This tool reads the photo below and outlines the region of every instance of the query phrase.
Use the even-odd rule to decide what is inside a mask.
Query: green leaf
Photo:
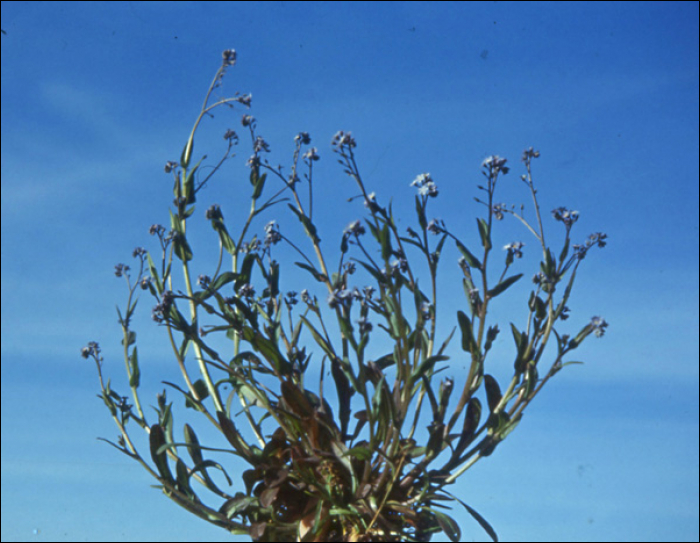
[[[412,387],[415,382],[422,377],[428,373],[434,366],[436,362],[440,361],[444,361],[449,359],[449,357],[444,355],[434,355],[427,358],[420,363],[411,374],[409,378],[409,387]]]
[[[476,398],[471,398],[467,408],[464,420],[462,432],[456,447],[455,448],[455,453],[458,457],[473,440],[480,420],[481,412],[481,402]]]
[[[390,240],[390,232],[388,223],[386,222],[379,233],[379,239],[381,247],[381,254],[384,261],[388,261],[393,253]]]
[[[457,542],[461,541],[461,532],[459,526],[455,520],[447,515],[441,512],[432,510],[434,514],[440,527],[445,533],[452,542]]]
[[[209,396],[209,391],[205,382],[201,379],[199,379],[193,383],[193,387],[199,398],[200,403]],[[188,408],[193,408],[197,409],[200,407],[188,397],[186,399],[185,406]]]
[[[167,456],[165,452],[157,453],[161,446],[166,445],[165,434],[162,427],[155,423],[150,430],[149,441],[151,456],[162,478],[166,481],[172,483],[173,479],[167,460]]]
[[[359,263],[372,275],[379,285],[386,285],[387,281],[385,276],[381,272],[381,271],[374,267],[362,261],[358,260]]]
[[[351,411],[351,399],[355,392],[350,383],[350,379],[344,370],[341,364],[335,356],[331,356],[331,373],[335,383],[338,400],[339,410],[339,418],[341,426],[341,436],[346,435]],[[352,377],[351,372],[349,377]]]
[[[254,191],[252,197],[253,200],[257,200],[261,196],[264,186],[267,174],[265,173],[257,178],[254,185]]]
[[[213,228],[218,234],[223,247],[224,247],[229,254],[234,255],[236,254],[236,247],[234,242],[230,236],[225,226],[224,222],[220,219],[212,219],[211,223]]]
[[[203,157],[191,170],[187,172],[184,184],[184,192],[183,196],[185,199],[185,204],[188,205],[195,203],[196,200],[195,195],[194,179],[194,175],[197,170],[203,159]]]
[[[488,225],[487,221],[482,218],[477,219],[479,231],[482,243],[485,250],[490,250],[492,247]]]
[[[186,466],[182,460],[178,457],[176,463],[177,485],[178,490],[179,490],[191,498],[195,495],[195,494],[190,485],[189,480],[189,475],[188,470]]]
[[[480,270],[483,268],[480,262],[477,257],[472,254],[459,240],[455,240],[457,248],[463,256],[470,267]]]
[[[234,286],[234,291],[237,293],[241,286],[250,283],[251,279],[252,267],[256,259],[256,255],[252,253],[248,253],[244,259],[241,265],[241,269],[235,281]]]
[[[279,269],[280,271],[279,262],[273,261],[270,267],[269,284],[270,286],[269,297],[276,298],[279,294]]]
[[[336,358],[335,354],[332,348],[321,335],[318,331],[308,320],[304,315],[300,315],[299,317],[301,321],[303,321],[311,333],[314,339],[327,355],[332,359]]]
[[[227,417],[225,413],[221,411],[217,411],[217,415],[222,432],[226,438],[240,456],[251,461],[253,456],[249,446],[241,436],[233,422]]]
[[[518,274],[505,279],[496,285],[493,289],[489,289],[487,292],[488,297],[492,298],[498,295],[504,291],[513,284],[521,278],[523,274]]]
[[[210,285],[210,290],[217,291],[226,284],[227,284],[233,281],[237,278],[237,274],[230,271],[226,271],[218,276]]]
[[[419,224],[422,230],[422,231],[426,231],[427,227],[427,222],[425,214],[425,210],[422,204],[420,197],[416,195],[415,198],[416,210]]]
[[[249,342],[256,351],[262,354],[265,359],[270,363],[278,375],[287,375],[290,364],[283,356],[274,341],[265,337],[258,332],[249,327],[244,327],[243,332],[244,339]]]
[[[372,414],[374,419],[376,420],[380,410],[380,406],[382,402],[382,388],[384,385],[386,375],[382,375],[380,380],[375,387],[375,389],[372,400]]]
[[[176,255],[181,261],[186,262],[190,261],[193,257],[192,251],[184,234],[178,232],[173,238],[173,244],[174,250]]]
[[[140,371],[138,361],[137,347],[134,347],[132,351],[129,359],[130,373],[131,374],[129,382],[130,387],[134,388],[138,388],[140,383]]]
[[[458,313],[458,320],[459,324],[462,334],[462,349],[467,352],[471,353],[474,348],[475,350],[476,344],[473,335],[471,321],[461,309]]]
[[[484,374],[484,382],[487,396],[487,400],[489,407],[492,414],[500,402],[502,398],[501,392],[498,383],[494,377],[489,374]]]
[[[356,458],[361,461],[368,460],[372,457],[372,452],[367,447],[359,446],[355,446],[347,451],[344,455],[350,455]]]
[[[186,145],[181,153],[180,164],[181,167],[186,169],[188,166],[191,158],[193,147],[194,131],[190,136]]]
[[[294,264],[299,267],[307,271],[313,275],[315,279],[319,282],[325,283],[327,281],[327,277],[323,274],[319,272],[313,267],[304,263],[300,262],[295,262]]]
[[[299,219],[304,227],[306,234],[310,237],[314,244],[318,244],[320,240],[317,235],[316,227],[308,217],[291,204],[288,204],[289,207]]]
[[[149,269],[149,271],[152,278],[156,285],[157,293],[161,295],[163,291],[163,287],[162,282],[158,274],[157,269],[153,261],[149,252],[146,252]]]
[[[564,264],[563,263],[568,254],[569,246],[569,239],[567,235],[567,237],[564,246],[560,254],[559,260],[560,264]]]
[[[487,533],[495,543],[498,543],[498,537],[495,531],[491,525],[474,509],[458,498],[451,494],[448,494],[460,503],[469,513],[480,525]]]

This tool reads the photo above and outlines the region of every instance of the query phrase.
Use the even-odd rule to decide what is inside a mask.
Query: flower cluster
[[[332,137],[332,146],[336,147],[339,149],[347,148],[350,149],[356,147],[356,143],[350,132],[339,131]]]
[[[426,197],[436,197],[438,194],[438,190],[437,186],[433,180],[429,173],[424,173],[419,175],[411,182],[410,186],[418,187],[418,191],[419,195]]]
[[[509,167],[505,166],[507,159],[500,157],[497,155],[493,155],[488,157],[482,162],[482,166],[486,169],[495,174],[501,172],[506,175],[509,171]]]

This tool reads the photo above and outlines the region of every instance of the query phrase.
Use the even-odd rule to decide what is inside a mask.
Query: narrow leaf
[[[165,452],[158,453],[159,448],[166,444],[165,434],[162,427],[155,423],[152,427],[151,425],[149,440],[151,456],[162,478],[169,482],[173,481],[172,473],[170,471],[167,460],[167,456]]]
[[[481,270],[482,266],[480,262],[477,257],[470,252],[459,240],[455,240],[457,247],[460,252],[464,257],[470,267],[475,268]]]
[[[452,542],[457,542],[461,541],[461,532],[459,527],[457,523],[454,519],[443,513],[438,511],[433,511],[433,515],[434,514],[441,528]]]
[[[479,231],[482,243],[482,245],[486,250],[490,250],[492,247],[488,225],[487,221],[482,218],[477,219]]]
[[[505,279],[496,285],[493,289],[489,289],[487,292],[488,297],[492,298],[498,295],[504,291],[513,284],[521,278],[523,274],[518,274]]]
[[[484,374],[484,380],[489,408],[492,413],[495,410],[501,400],[502,397],[499,385],[495,378],[489,374]]]
[[[473,348],[475,347],[475,343],[473,335],[471,322],[465,313],[460,310],[458,313],[458,320],[459,324],[462,334],[462,347],[464,351],[471,353]]]

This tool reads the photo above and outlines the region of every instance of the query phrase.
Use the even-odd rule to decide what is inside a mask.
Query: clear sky
[[[579,271],[567,331],[574,334],[596,314],[611,324],[602,340],[591,337],[575,354],[587,364],[565,368],[533,403],[517,430],[492,455],[468,471],[453,490],[488,519],[504,541],[698,541],[698,3],[360,2],[343,3],[245,2],[2,2],[2,541],[231,540],[226,533],[186,513],[148,485],[155,483],[140,467],[95,437],[115,438],[117,431],[100,401],[94,366],[78,356],[88,340],[100,342],[115,388],[126,390],[114,305],[125,303],[125,286],[113,273],[116,262],[130,262],[134,246],[155,247],[147,232],[151,223],[166,223],[173,179],[162,172],[166,160],[177,160],[224,49],[238,50],[238,64],[227,73],[220,96],[251,92],[259,131],[271,145],[273,163],[290,164],[294,134],[307,130],[319,150],[317,224],[330,244],[361,211],[360,201],[346,202],[356,192],[331,153],[330,139],[338,129],[353,131],[361,172],[383,202],[392,198],[398,215],[411,225],[414,189],[408,185],[419,173],[430,172],[441,191],[431,211],[474,244],[480,164],[491,153],[507,157],[513,169],[500,186],[502,202],[530,204],[520,182],[522,150],[532,145],[542,153],[533,167],[552,240],[562,233],[548,212],[559,205],[580,211],[573,238],[580,243],[591,231],[608,233],[608,247],[590,252]],[[250,148],[242,144],[240,154],[201,196],[192,244],[217,243],[200,214],[213,202],[235,221],[235,196],[248,193],[245,162]],[[137,322],[146,403],[154,403],[161,380],[175,376],[162,333],[150,320],[151,301],[143,299]],[[495,310],[504,358],[491,360],[493,374],[505,377],[513,366],[508,321],[522,321],[527,291],[515,289],[509,303]],[[241,132],[239,108],[203,123],[195,151],[218,157],[227,125]],[[504,221],[497,246],[522,238],[527,256],[517,263],[528,278],[537,268],[536,243],[516,222]],[[452,317],[463,299],[460,283],[447,273],[441,292]],[[454,510],[465,540],[487,540],[477,524],[459,508]],[[280,228],[299,235],[296,218],[279,215]],[[175,401],[176,424],[185,422],[183,405]],[[230,465],[236,486],[242,465]],[[457,360],[451,374],[458,380],[463,366]]]

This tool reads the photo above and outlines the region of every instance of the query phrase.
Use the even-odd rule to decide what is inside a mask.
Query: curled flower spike
[[[163,225],[157,224],[153,224],[149,229],[149,234],[152,235],[161,235],[165,232],[165,228]]]
[[[222,220],[223,216],[219,204],[214,204],[208,208],[205,213],[206,220],[213,220],[217,219]]]
[[[130,269],[131,268],[127,265],[120,263],[116,265],[115,266],[115,276],[118,277],[122,277],[122,275],[127,274]]]
[[[489,169],[494,173],[502,172],[504,174],[508,173],[509,167],[504,166],[508,160],[497,155],[493,155],[486,158],[482,163],[482,167]]]
[[[346,146],[349,148],[353,148],[356,147],[356,142],[349,131],[346,133],[342,131],[338,131],[334,136],[331,143],[333,147],[338,147],[339,150]]]
[[[304,145],[306,145],[310,144],[311,140],[310,135],[306,132],[300,132],[300,133],[296,135],[294,139],[298,142]]]
[[[332,292],[331,292],[327,298],[327,301],[331,309],[335,309],[339,305],[343,305],[347,301],[352,299],[352,292],[347,289],[336,289]]]
[[[418,187],[418,191],[421,196],[425,196],[436,197],[438,194],[438,190],[437,186],[434,182],[429,173],[424,173],[419,175],[418,175],[410,185]]]
[[[268,143],[260,136],[257,136],[255,141],[254,144],[254,152],[258,153],[259,152],[263,151],[268,152],[270,152],[270,148]]]
[[[436,235],[445,232],[445,226],[443,221],[439,219],[432,219],[427,226],[427,230],[432,233]]]
[[[276,221],[272,220],[266,225],[264,229],[266,233],[265,241],[264,242],[266,247],[276,244],[281,241],[282,237],[279,231],[279,227],[277,226]]]
[[[366,231],[361,221],[357,220],[348,225],[345,229],[344,232],[345,235],[353,235],[357,236],[362,235],[366,233]]]
[[[320,160],[320,156],[317,153],[317,147],[313,147],[303,155],[303,158],[312,161],[316,161]]]
[[[533,149],[533,147],[528,147],[530,148],[523,151],[522,160],[524,162],[528,162],[533,158],[537,158],[540,156],[540,152],[536,150]]]
[[[508,251],[518,258],[522,258],[522,248],[525,244],[521,242],[513,242],[508,244],[503,247],[504,250]]]
[[[225,140],[228,140],[234,142],[232,143],[237,143],[238,141],[238,136],[236,132],[234,130],[228,129],[223,136]]]
[[[223,59],[223,65],[228,67],[229,66],[234,66],[236,62],[237,54],[234,49],[228,49],[223,51],[222,55]]]
[[[244,298],[250,299],[254,297],[255,295],[255,290],[253,286],[247,283],[246,283],[239,288],[238,293],[239,297]]]
[[[99,356],[101,350],[98,343],[94,341],[90,341],[86,347],[81,348],[81,356],[86,359],[90,356]]]
[[[579,212],[574,210],[569,210],[564,207],[559,207],[552,210],[552,214],[555,219],[562,222],[569,228],[577,221],[579,216]]]
[[[607,328],[608,324],[603,318],[598,316],[593,316],[590,324],[594,329],[594,333],[596,337],[602,337],[605,332],[605,328]]]

